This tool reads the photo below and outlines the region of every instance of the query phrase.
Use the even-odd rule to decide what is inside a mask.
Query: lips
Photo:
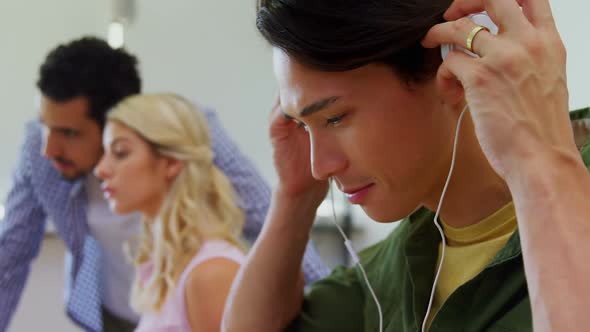
[[[373,183],[370,184],[362,187],[358,187],[353,189],[344,189],[343,191],[346,195],[347,199],[353,204],[362,204],[365,200],[370,190],[374,185]]]
[[[70,163],[54,160],[52,163],[54,167],[58,170],[63,171],[65,171],[72,167],[73,165]]]
[[[115,192],[116,191],[112,188],[108,186],[102,186],[102,188],[103,194],[106,199],[108,199],[114,196]]]

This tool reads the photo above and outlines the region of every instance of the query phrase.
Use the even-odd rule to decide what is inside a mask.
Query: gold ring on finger
[[[471,52],[474,53],[476,52],[473,49],[473,43],[474,39],[479,32],[483,30],[485,30],[489,32],[489,29],[483,26],[476,26],[469,34],[466,41],[466,49]]]

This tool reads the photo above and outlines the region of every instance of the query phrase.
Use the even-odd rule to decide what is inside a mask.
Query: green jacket
[[[435,273],[440,236],[433,224],[433,213],[422,208],[407,218],[385,239],[360,253],[361,261],[382,307],[384,320],[384,332],[419,331],[425,314]],[[532,318],[518,232],[517,231],[480,274],[457,289],[447,300],[434,319],[429,331],[532,331]],[[337,267],[330,276],[313,284],[303,303],[301,314],[295,319],[287,330],[300,332],[317,331],[378,331],[378,318],[377,309],[360,271],[355,268]],[[570,113],[575,127],[579,126],[577,133],[590,135],[590,107]],[[590,170],[590,136],[580,142],[583,157]]]

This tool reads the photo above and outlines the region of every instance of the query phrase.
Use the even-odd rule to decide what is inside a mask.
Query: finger
[[[291,118],[290,118],[284,113],[280,104],[280,99],[278,96],[271,110],[271,112],[269,116],[269,122],[272,124],[278,124],[283,125],[293,121],[292,120]]]
[[[463,94],[465,84],[471,80],[473,73],[477,71],[478,60],[462,52],[454,51],[449,53],[449,54],[438,70],[436,79],[438,88],[441,94],[447,98],[456,99],[458,95]]]
[[[503,31],[520,31],[530,24],[524,15],[518,3],[514,0],[484,0],[486,12],[494,23]]]
[[[521,0],[522,11],[532,25],[538,27],[555,27],[555,23],[550,4],[548,0]]]
[[[447,22],[436,25],[430,30],[422,41],[422,45],[427,48],[433,48],[445,44],[454,44],[466,48],[467,39],[473,30],[477,25],[467,18],[462,18],[455,21]],[[484,29],[478,32],[474,37],[472,41],[472,49],[481,56],[489,54],[494,46],[494,36],[489,32]]]
[[[291,124],[296,125],[296,124],[290,116],[285,113],[279,108],[275,113],[274,111],[271,118],[271,122],[276,124],[283,125]]]
[[[484,11],[486,8],[485,0],[455,0],[447,10],[444,15],[444,18],[448,21],[456,20],[467,15]],[[515,0],[518,5],[527,0]],[[537,1],[533,0],[531,1]]]
[[[292,120],[286,117],[284,113],[278,108],[271,113],[270,120],[269,131],[270,137],[272,141],[277,141],[288,139],[294,135],[300,135],[305,134],[305,131],[299,129],[296,123]]]
[[[444,18],[448,21],[453,21],[473,13],[480,12],[485,10],[484,0],[455,0],[450,6],[445,13]]]

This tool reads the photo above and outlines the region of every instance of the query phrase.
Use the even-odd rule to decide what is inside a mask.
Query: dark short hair
[[[141,87],[141,81],[137,67],[137,58],[122,49],[113,49],[104,40],[94,37],[84,37],[65,44],[59,45],[49,53],[40,68],[37,85],[43,95],[55,101],[62,102],[81,96],[86,97],[89,102],[89,116],[93,119],[103,128],[106,120],[106,113],[115,105],[127,96],[140,93]]]
[[[288,55],[304,65],[324,71],[342,71],[354,69],[372,63],[382,63],[388,65],[405,81],[422,81],[433,77],[442,60],[438,49],[425,49],[419,43],[431,27],[444,21],[443,15],[453,0],[258,0],[256,27],[270,44],[285,51]]]

